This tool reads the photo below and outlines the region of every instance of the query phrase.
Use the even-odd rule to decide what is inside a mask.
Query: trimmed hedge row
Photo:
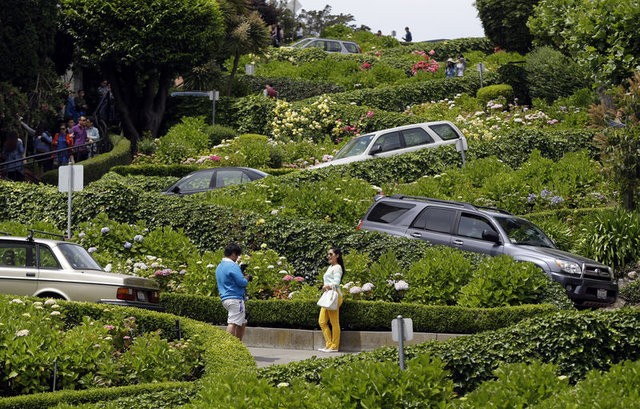
[[[443,306],[432,306],[413,304],[346,300],[340,309],[341,325],[344,330],[388,331],[392,328],[390,322],[399,315],[412,318],[414,331],[423,332],[470,334],[507,327],[523,320],[557,311],[556,307],[546,304],[494,308],[490,309]],[[246,303],[250,318],[250,326],[263,327],[277,327],[297,329],[317,329],[318,307],[314,301],[283,300],[255,300],[249,299]],[[167,312],[218,325],[226,325],[227,315],[218,298],[183,294],[163,293],[161,301]]]
[[[180,320],[181,331],[187,339],[196,336],[205,348],[203,359],[205,370],[204,378],[216,376],[222,371],[229,372],[254,371],[256,367],[252,356],[240,341],[223,331],[211,326],[189,318],[182,318]],[[23,409],[48,408],[60,403],[76,404],[111,400],[115,398],[162,390],[170,390],[183,389],[189,391],[197,387],[198,383],[182,382],[165,382],[161,383],[109,388],[99,388],[81,391],[66,390],[62,391],[4,398],[0,398],[0,408]],[[170,339],[176,337],[176,316],[168,314],[128,307],[116,307],[101,304],[59,301],[68,326],[79,324],[84,316],[98,319],[107,310],[110,314],[119,313],[124,317],[135,316],[138,327],[143,331],[153,331],[160,329],[165,337]],[[10,299],[12,297],[3,295],[2,298]]]
[[[123,176],[132,175],[152,176],[167,177],[169,176],[181,178],[191,172],[205,168],[201,165],[184,165],[180,164],[172,165],[167,165],[148,164],[144,165],[115,166],[109,170]],[[286,168],[279,168],[275,169],[271,168],[264,168],[259,170],[261,170],[274,176],[287,174],[295,171],[294,169]]]
[[[369,89],[356,90],[331,95],[332,99],[339,104],[351,104],[362,105],[389,111],[403,112],[407,106],[450,98],[458,94],[464,93],[474,96],[480,87],[480,78],[478,73],[470,72],[463,77],[447,78],[437,78],[418,83],[412,83],[393,86],[386,86]],[[498,75],[490,73],[483,76],[483,85],[491,85],[498,82]]]
[[[98,180],[114,166],[119,165],[126,165],[130,164],[132,159],[131,154],[131,144],[129,140],[123,137],[114,135],[109,136],[113,149],[109,152],[98,155],[77,164],[83,165],[84,181],[85,185],[91,182]],[[58,185],[58,170],[54,169],[43,174],[41,182],[47,184]]]
[[[404,348],[408,360],[427,354],[442,360],[457,386],[459,394],[465,394],[474,389],[482,382],[493,378],[493,372],[500,364],[537,361],[558,364],[561,374],[568,376],[574,382],[582,378],[590,370],[607,370],[611,365],[628,360],[640,360],[640,310],[627,308],[608,311],[601,310],[585,312],[575,311],[564,311],[523,321],[511,327],[452,339],[445,341],[432,341]],[[329,367],[339,368],[343,365],[360,361],[398,361],[398,348],[386,347],[374,351],[322,360],[313,359],[292,363],[286,366],[276,366],[259,369],[259,377],[268,380],[273,384],[300,379],[310,382],[319,382],[321,371]]]

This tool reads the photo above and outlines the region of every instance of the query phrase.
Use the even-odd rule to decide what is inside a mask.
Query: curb
[[[248,347],[292,349],[301,350],[317,350],[325,345],[321,330],[306,330],[282,328],[247,327],[243,339],[244,345]],[[341,334],[340,351],[355,352],[368,351],[387,346],[398,346],[398,341],[393,341],[391,332],[371,331],[348,331],[342,330]],[[413,333],[413,340],[405,341],[405,345],[413,345],[435,340],[440,342],[463,334],[429,333]],[[226,326],[217,326],[225,331]]]

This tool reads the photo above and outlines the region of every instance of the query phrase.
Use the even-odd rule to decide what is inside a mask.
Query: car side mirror
[[[482,233],[482,239],[488,241],[495,242],[493,243],[498,243],[500,242],[500,238],[497,232],[493,230],[485,229],[484,229]]]
[[[380,144],[374,144],[369,153],[370,155],[374,155],[379,153],[382,152],[382,145]]]

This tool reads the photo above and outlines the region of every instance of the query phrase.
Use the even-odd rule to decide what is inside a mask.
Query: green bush
[[[181,123],[174,126],[159,141],[156,154],[159,160],[166,164],[180,163],[189,158],[195,157],[202,151],[210,146],[210,137],[203,117],[183,117]]]
[[[626,211],[618,208],[594,214],[584,222],[581,235],[582,239],[580,246],[581,254],[613,267],[616,271],[625,266],[640,259],[640,216],[635,212]]]
[[[473,271],[471,263],[464,255],[464,253],[452,248],[443,247],[428,249],[422,259],[412,265],[404,274],[405,279],[411,284],[403,301],[434,305],[455,305],[457,300],[459,291],[469,280]]]
[[[232,128],[223,125],[215,124],[209,127],[209,146],[214,146],[219,144],[225,140],[229,140],[233,139],[238,136],[238,133]]]
[[[507,84],[494,84],[496,85],[491,85],[478,89],[476,96],[481,103],[483,107],[486,106],[489,101],[496,100],[502,98],[508,103],[512,103],[514,98],[514,92],[512,86]]]
[[[461,288],[461,293],[458,304],[465,307],[481,307],[488,308],[507,305],[517,305],[534,303],[541,298],[543,289],[550,283],[549,279],[540,268],[531,263],[527,263],[516,261],[507,256],[488,257],[478,266],[468,284]]]
[[[620,291],[619,296],[623,299],[628,303],[633,305],[640,304],[640,280],[635,280],[637,281],[632,281],[620,287]]]
[[[491,407],[508,409],[529,407],[550,398],[569,389],[567,377],[559,377],[557,373],[558,369],[556,365],[533,362],[528,364],[518,363],[504,364],[493,372],[497,379],[484,382],[475,390],[465,396],[461,403],[460,408],[474,408]]]
[[[110,134],[109,138],[113,147],[111,151],[95,156],[80,163],[83,167],[83,177],[85,185],[91,182],[99,180],[105,174],[110,171],[112,167],[129,165],[132,159],[131,154],[131,144],[129,140],[123,137]],[[54,169],[43,174],[41,178],[41,183],[58,186],[58,170]]]
[[[588,73],[571,58],[554,49],[547,47],[541,47],[535,49],[526,56],[526,60],[525,69],[527,73],[527,82],[531,98],[540,98],[545,100],[550,103],[561,97],[566,97],[571,95],[577,90],[588,86]]]
[[[344,330],[383,331],[390,331],[392,321],[399,315],[412,318],[415,332],[458,333],[470,334],[509,326],[528,318],[546,314],[558,310],[550,305],[530,305],[487,309],[481,308],[467,308],[451,306],[433,306],[411,303],[393,303],[378,301],[361,301],[345,300],[340,310],[341,322]],[[317,329],[318,308],[315,299],[311,300],[269,299],[271,300],[249,299],[247,303],[247,310],[251,312],[251,326],[276,327],[299,329]],[[164,292],[161,297],[161,303],[169,313],[219,325],[226,325],[227,315],[217,296],[209,296],[169,293]]]

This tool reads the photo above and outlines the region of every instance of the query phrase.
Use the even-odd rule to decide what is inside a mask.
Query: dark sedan
[[[259,170],[245,167],[222,167],[218,168],[203,169],[193,172],[184,177],[167,189],[164,193],[169,194],[192,194],[233,185],[245,183],[264,178],[269,175]]]

